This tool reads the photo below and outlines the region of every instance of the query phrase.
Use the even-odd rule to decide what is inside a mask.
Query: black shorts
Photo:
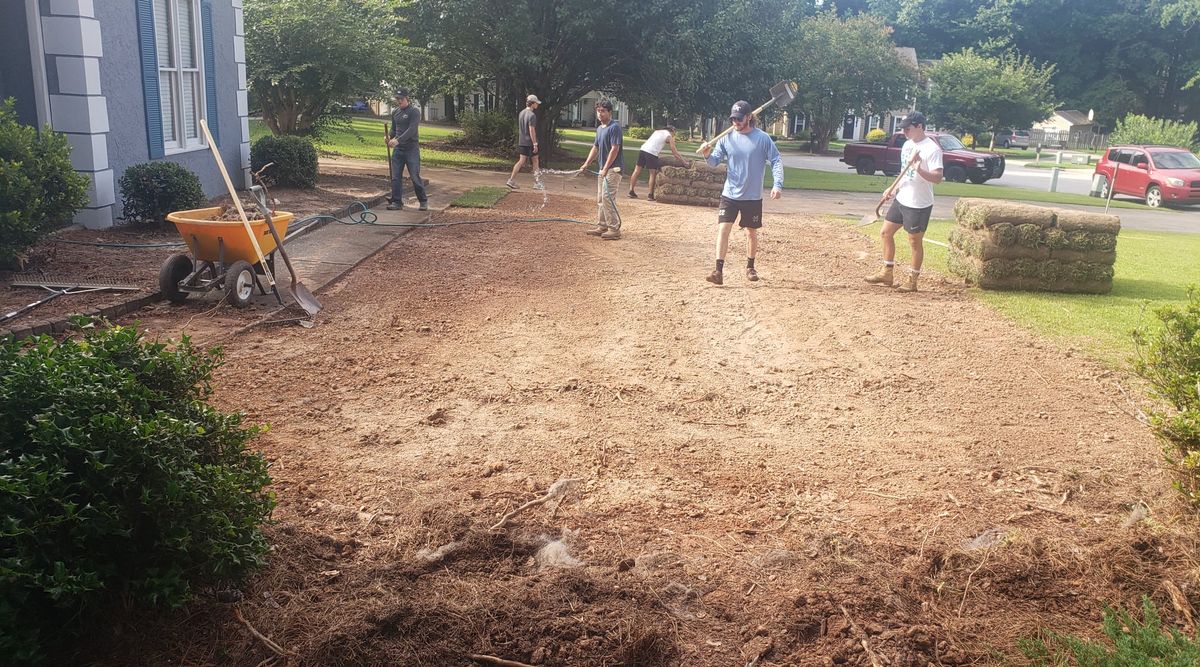
[[[659,157],[648,152],[639,150],[638,157],[636,165],[651,170],[657,170],[661,169],[661,161]]]
[[[718,217],[719,223],[731,223],[738,219],[740,228],[762,228],[762,200],[732,200],[721,196]]]
[[[885,217],[887,221],[896,224],[902,224],[905,231],[911,234],[925,233],[929,223],[933,206],[922,208],[913,208],[905,206],[893,201]]]
[[[518,147],[518,154],[529,157],[536,156],[540,153],[532,146],[526,146],[522,145]]]

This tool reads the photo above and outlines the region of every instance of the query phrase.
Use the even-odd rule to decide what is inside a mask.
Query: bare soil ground
[[[1188,625],[1188,606],[1198,603],[1195,527],[1181,521],[1153,439],[1132,416],[1117,374],[1003,321],[952,283],[929,277],[915,296],[864,285],[872,243],[849,228],[810,217],[767,215],[757,284],[743,280],[736,239],[724,288],[705,284],[714,230],[712,211],[623,201],[624,240],[605,243],[568,224],[460,226],[409,233],[325,291],[319,327],[263,329],[225,340],[228,360],[217,381],[219,402],[272,425],[258,444],[270,459],[279,501],[269,567],[247,585],[240,608],[250,624],[291,653],[269,664],[468,666],[476,653],[537,665],[994,665],[1040,627],[1095,636],[1104,604],[1134,605],[1149,594],[1169,621]],[[129,620],[100,652],[110,662],[261,665],[273,653],[235,619],[232,607],[208,596],[178,613]],[[541,198],[519,192],[488,213],[450,211],[439,219],[529,214]],[[232,320],[193,317],[187,328],[202,342],[222,339]],[[568,492],[490,529],[505,514],[569,478]],[[142,314],[156,333],[177,334],[189,310]],[[595,204],[557,196],[542,213],[586,218]]]
[[[86,310],[157,290],[159,270],[167,257],[176,252],[186,251],[186,247],[118,248],[87,245],[96,243],[107,244],[148,245],[182,242],[178,233],[170,223],[161,226],[125,225],[103,230],[65,229],[47,238],[30,250],[23,274],[51,279],[102,280],[138,286],[141,291],[104,291],[62,296],[0,326],[5,329],[34,320],[49,319]],[[357,200],[364,200],[384,193],[389,188],[384,178],[323,172],[314,189],[272,188],[271,195],[280,201],[279,209],[293,212],[299,218],[342,208]],[[0,272],[0,315],[9,312],[45,297],[50,293],[38,288],[10,287],[14,274]],[[226,196],[214,199],[212,205],[229,204],[230,198]]]

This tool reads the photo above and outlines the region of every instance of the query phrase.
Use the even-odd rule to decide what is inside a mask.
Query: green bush
[[[241,415],[221,412],[208,405],[211,373],[222,362],[220,351],[199,351],[185,338],[174,346],[145,341],[135,327],[100,327],[79,319],[83,337],[58,342],[46,335],[28,342],[0,340],[0,516],[4,517],[0,554],[0,655],[8,656],[8,663],[33,664],[65,650],[62,641],[83,633],[120,599],[173,607],[184,602],[196,586],[237,579],[262,562],[268,546],[260,527],[274,507],[265,460],[245,446],[260,429],[241,425]]]
[[[993,137],[992,133],[987,132],[983,132],[975,135],[975,139],[978,145],[985,145],[990,146],[992,145]]]
[[[644,140],[648,139],[655,130],[656,128],[640,126],[633,126],[626,128],[626,137],[630,139],[635,139]]]
[[[1197,143],[1197,132],[1198,126],[1196,122],[1185,123],[1162,119],[1158,119],[1136,114],[1127,114],[1124,119],[1118,120],[1109,140],[1110,144],[1154,144],[1183,147],[1195,151],[1200,148]]]
[[[1154,310],[1156,324],[1140,326],[1133,334],[1136,352],[1135,369],[1150,385],[1152,393],[1166,403],[1166,408],[1153,411],[1150,416],[1153,429],[1164,440],[1167,459],[1179,472],[1176,486],[1194,506],[1200,507],[1200,290],[1194,287],[1189,290],[1189,300],[1184,306],[1165,306]]]
[[[1140,621],[1127,611],[1105,609],[1102,627],[1111,645],[1045,631],[1041,637],[1022,640],[1018,645],[1026,658],[1036,667],[1056,667],[1061,665],[1076,664],[1082,667],[1193,667],[1200,663],[1200,644],[1174,628],[1164,628],[1157,610],[1149,598],[1143,598],[1143,617]]]
[[[0,103],[0,268],[19,268],[23,263],[23,252],[50,231],[69,224],[76,211],[87,203],[87,179],[74,171],[69,159],[70,149],[63,135],[48,130],[40,133],[33,127],[18,123],[12,99]]]
[[[164,222],[168,213],[204,207],[206,200],[199,179],[193,172],[175,162],[160,161],[129,166],[119,180],[119,187],[122,194],[123,218],[129,222],[154,224]]]
[[[251,170],[257,174],[265,165],[274,164],[264,174],[264,179],[270,184],[288,187],[307,188],[315,187],[318,175],[318,154],[311,140],[297,136],[268,136],[258,138],[251,147]]]
[[[888,137],[887,133],[880,128],[874,128],[867,133],[866,138],[866,142],[880,144],[885,143]]]
[[[516,145],[517,139],[516,121],[502,112],[493,109],[493,111],[465,112],[459,116],[460,125],[462,131],[461,143],[469,146],[495,148],[510,148]]]

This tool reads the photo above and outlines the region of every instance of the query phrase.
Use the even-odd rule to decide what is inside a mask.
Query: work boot
[[[600,237],[604,240],[619,240],[621,237],[619,230],[614,229],[610,229],[602,233]]]
[[[586,231],[585,234],[593,236],[601,236],[608,231],[607,227],[599,226],[597,227]]]
[[[757,273],[755,268],[750,267],[746,269],[746,276],[749,281],[758,281],[759,277]]]
[[[873,284],[879,284],[890,287],[894,285],[894,266],[890,265],[884,265],[878,272],[865,278],[865,282]]]
[[[428,202],[420,202],[419,209],[417,210],[422,211],[428,211],[429,209]]]
[[[910,271],[907,281],[896,288],[898,292],[917,292],[918,288],[917,286],[919,273],[914,271]]]
[[[404,207],[402,203],[396,202],[391,202],[386,207],[387,210],[403,210]]]
[[[716,285],[723,285],[723,276],[721,271],[715,270],[706,277],[706,281],[707,281]]]

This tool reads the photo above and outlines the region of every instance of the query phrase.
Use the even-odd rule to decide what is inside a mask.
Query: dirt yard
[[[1009,324],[949,281],[929,277],[915,296],[865,285],[873,242],[844,225],[800,216],[766,216],[759,283],[745,282],[737,234],[723,288],[710,286],[713,211],[622,200],[624,239],[606,243],[567,223],[462,226],[409,233],[321,294],[325,307],[317,327],[260,329],[225,340],[228,362],[218,377],[218,401],[272,427],[257,443],[270,459],[278,502],[270,567],[249,583],[237,605],[249,623],[291,654],[267,664],[473,666],[472,653],[537,665],[883,665],[899,667],[995,664],[1041,627],[1095,636],[1104,604],[1136,605],[1147,594],[1178,624],[1198,601],[1196,544],[1188,539],[1155,444],[1119,387],[1125,377]],[[174,614],[133,620],[105,651],[113,663],[260,665],[273,654],[236,619],[229,591]],[[200,342],[219,340],[241,314],[195,317],[205,307],[186,305],[137,315],[155,333],[176,334],[184,322]],[[514,193],[493,213],[449,212],[439,219],[529,214],[541,198]],[[540,214],[590,217],[594,203],[558,196]],[[507,513],[553,488],[561,493],[491,529]]]

